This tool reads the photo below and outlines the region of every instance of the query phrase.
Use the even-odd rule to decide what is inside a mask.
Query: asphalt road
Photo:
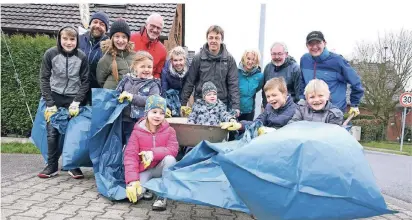
[[[376,178],[377,182],[383,193],[395,198],[412,204],[412,157],[382,153],[378,152],[365,151],[367,160],[368,160]],[[6,181],[9,179],[22,174],[36,173],[42,170],[44,166],[41,155],[15,154],[1,154],[1,178],[2,182]]]

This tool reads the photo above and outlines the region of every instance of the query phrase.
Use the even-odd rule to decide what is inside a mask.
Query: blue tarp
[[[104,196],[111,200],[121,200],[126,198],[123,158],[122,133],[122,111],[128,104],[128,102],[118,103],[117,99],[119,95],[119,91],[104,89],[93,89],[92,94],[93,105],[92,108],[93,113],[91,129],[91,139],[89,143],[90,147],[90,157],[93,163],[93,167],[98,191]]]
[[[376,182],[371,169],[363,153],[363,148],[344,128],[334,125],[312,122],[296,122],[269,134],[258,137],[243,147],[227,154],[220,154],[217,159],[235,191],[257,218],[262,220],[271,219],[280,219],[297,220],[312,219],[320,220],[347,219],[364,218],[393,212],[387,209],[384,199]]]
[[[206,205],[220,207],[250,213],[245,204],[241,201],[234,191],[216,159],[217,154],[224,154],[240,147],[237,142],[228,142],[213,144],[207,141],[203,141],[195,147],[180,161],[163,174],[163,178],[155,178],[142,185],[153,191],[157,194],[171,199],[186,202],[202,205]]]
[[[69,169],[86,166],[92,166],[91,162],[89,158],[88,147],[87,142],[91,119],[91,108],[87,106],[85,107],[80,107],[80,111],[79,115],[69,120],[69,113],[67,108],[59,108],[57,113],[51,116],[50,121],[51,125],[58,130],[61,135],[59,146],[62,151],[63,163],[63,169]],[[44,112],[46,108],[45,100],[41,99],[40,100],[31,134],[31,140],[41,152],[46,164],[47,162],[47,154],[48,150],[47,137],[46,122],[44,118]]]

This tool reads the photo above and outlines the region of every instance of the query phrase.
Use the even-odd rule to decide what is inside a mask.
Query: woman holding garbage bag
[[[135,53],[133,50],[134,45],[130,41],[130,28],[124,19],[119,19],[112,23],[109,35],[110,39],[101,42],[101,46],[104,56],[99,60],[96,71],[96,76],[98,82],[102,88],[111,89],[116,89],[118,82],[122,80],[123,76],[131,72],[131,68],[133,60]]]
[[[187,54],[183,47],[178,46],[169,51],[169,60],[165,64],[162,70],[161,77],[162,96],[167,99],[167,106],[170,111],[171,115],[166,115],[172,117],[179,117],[180,115],[181,100],[180,98],[185,80],[186,80],[189,67],[189,63],[187,59]]]

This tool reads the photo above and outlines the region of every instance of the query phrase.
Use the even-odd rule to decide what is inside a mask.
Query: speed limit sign
[[[412,93],[410,92],[406,92],[401,94],[399,99],[400,103],[403,107],[412,107]]]

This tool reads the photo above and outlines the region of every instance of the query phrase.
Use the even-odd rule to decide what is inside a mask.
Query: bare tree
[[[363,85],[365,89],[364,99],[363,102],[368,109],[372,110],[374,116],[382,120],[386,126],[398,102],[399,94],[404,91],[408,82],[412,76],[412,30],[401,30],[398,32],[385,33],[383,37],[379,35],[377,41],[372,43],[363,42],[358,44],[355,50],[354,57],[354,66],[358,71],[361,76]]]

